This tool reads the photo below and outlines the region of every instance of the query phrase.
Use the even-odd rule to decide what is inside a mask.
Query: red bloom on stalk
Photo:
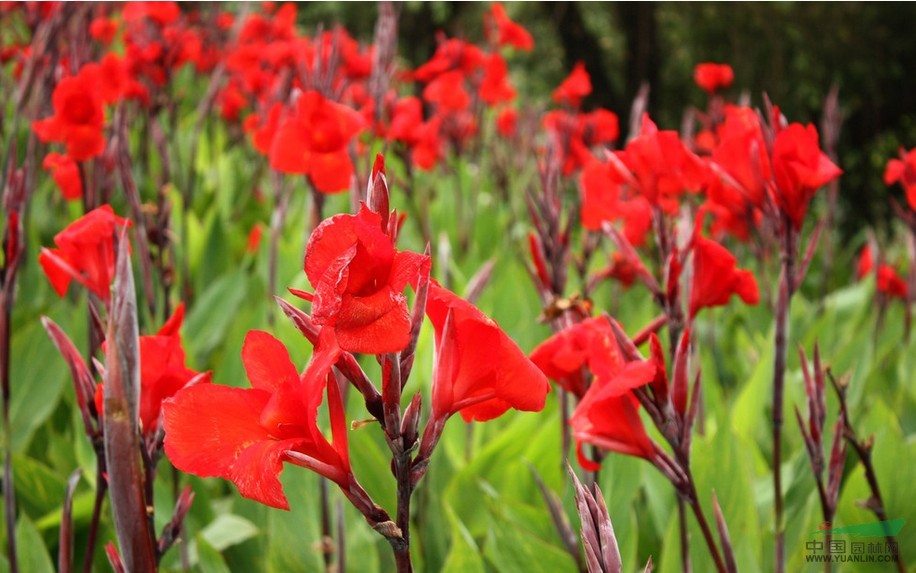
[[[562,110],[556,110],[546,113],[543,120],[543,125],[557,140],[556,151],[563,154],[563,174],[568,175],[581,167],[585,166],[594,161],[590,148],[613,142],[619,135],[618,117],[612,112],[601,108],[589,113],[572,113]]]
[[[479,94],[481,99],[489,105],[493,105],[503,102],[510,102],[515,98],[516,94],[515,90],[508,81],[508,67],[504,58],[499,53],[495,53],[486,58],[484,77],[480,86]]]
[[[89,27],[90,36],[101,43],[107,45],[111,43],[118,29],[117,23],[114,19],[103,16],[93,19]]]
[[[884,181],[886,185],[891,185],[898,182],[902,185],[905,191],[907,201],[911,209],[916,211],[916,148],[908,152],[900,151],[901,159],[889,159],[884,174]]]
[[[441,74],[429,82],[423,91],[423,97],[426,101],[436,104],[445,111],[461,111],[467,109],[471,102],[470,96],[464,88],[464,73],[459,70],[453,70]]]
[[[597,377],[609,378],[622,367],[623,361],[611,327],[605,318],[595,317],[573,325],[555,334],[539,345],[530,355],[530,359],[544,374],[581,399],[587,390],[582,375],[584,367]]]
[[[530,33],[523,27],[510,19],[506,13],[505,8],[499,3],[493,3],[489,14],[495,24],[495,42],[500,47],[508,45],[524,51],[531,51],[534,46],[534,41]]]
[[[426,313],[435,328],[436,350],[436,362],[433,379],[432,401],[433,419],[445,419],[459,411],[465,421],[486,421],[500,416],[510,408],[526,411],[541,411],[550,388],[547,379],[498,325],[470,303],[432,281],[429,286]]]
[[[891,298],[898,298],[902,300],[906,300],[908,291],[908,286],[904,278],[900,276],[896,270],[891,266],[885,263],[879,263],[876,274],[876,288],[879,293],[883,293]],[[861,252],[856,269],[858,278],[862,279],[875,270],[874,258],[870,248],[867,244]]]
[[[729,186],[736,187],[752,205],[759,208],[763,206],[766,193],[765,182],[770,180],[772,176],[771,163],[758,117],[755,111],[749,107],[727,106],[725,112],[725,120],[718,130],[719,144],[714,150],[712,156],[714,163],[724,170],[729,179]]]
[[[737,294],[746,304],[756,305],[760,299],[757,283],[751,271],[738,269],[736,259],[726,248],[711,240],[696,235],[693,247],[693,275],[689,306],[689,312],[691,319],[703,308],[726,305],[733,294]]]
[[[647,434],[639,414],[639,401],[629,391],[654,381],[656,374],[655,362],[649,361],[628,362],[610,377],[598,376],[578,405],[569,421],[578,447],[579,463],[585,470],[596,471],[600,465],[585,458],[582,451],[582,443],[589,443],[606,450],[641,457],[651,461],[656,455],[656,446]]]
[[[363,206],[357,215],[343,214],[332,217],[321,223],[312,234],[306,247],[305,272],[315,292],[312,304],[312,317],[317,325],[333,328],[341,348],[347,351],[374,354],[397,352],[407,347],[410,335],[410,319],[404,289],[416,280],[423,268],[430,263],[427,257],[411,252],[398,252],[387,233],[382,230],[382,217]]]
[[[72,158],[57,153],[51,152],[43,159],[42,167],[51,173],[55,183],[65,199],[70,200],[77,200],[82,198],[82,184],[78,166]]]
[[[577,62],[570,74],[554,91],[552,95],[553,101],[562,104],[567,104],[574,108],[578,108],[583,98],[589,95],[592,90],[589,73],[585,70],[584,62]]]
[[[781,211],[785,213],[796,229],[801,228],[810,201],[818,189],[841,175],[842,171],[820,150],[817,130],[813,125],[803,126],[795,122],[777,133],[773,146],[772,157],[772,167],[776,185],[775,200]]]
[[[623,220],[623,232],[629,242],[636,246],[641,246],[652,225],[652,215],[651,206],[645,197],[637,196],[627,199],[622,197],[625,179],[614,165],[592,160],[583,170],[579,180],[583,198],[581,209],[581,218],[583,226],[588,230],[600,231],[604,222]]]
[[[616,153],[620,161],[613,164],[626,166],[627,171],[623,176],[649,203],[670,213],[676,211],[678,207],[677,197],[684,191],[697,192],[705,185],[708,174],[707,168],[701,159],[687,149],[676,131],[668,130],[660,131],[646,113],[643,117],[639,135],[627,143],[625,150]]]
[[[518,117],[518,111],[514,108],[504,108],[498,115],[496,121],[496,128],[498,133],[505,138],[512,138],[516,134]]]
[[[710,94],[714,93],[720,89],[725,89],[729,87],[734,80],[734,74],[731,66],[727,64],[707,63],[702,63],[695,66],[694,73],[694,80],[698,86]]]
[[[42,248],[39,261],[46,275],[59,296],[64,297],[71,280],[75,280],[104,300],[108,300],[110,296],[110,285],[114,275],[115,255],[113,241],[117,227],[132,226],[132,222],[115,215],[110,205],[104,205],[79,218],[54,237],[54,241],[58,248],[54,249]]]
[[[144,335],[139,337],[140,361],[140,402],[139,415],[143,433],[148,436],[155,434],[159,428],[160,417],[163,401],[173,396],[196,378],[201,382],[210,382],[210,372],[199,378],[200,373],[190,369],[185,365],[185,356],[179,331],[184,317],[184,306],[182,303],[155,335]],[[103,410],[103,384],[98,384],[95,397],[96,408],[100,415]]]
[[[165,452],[176,468],[203,477],[220,477],[233,481],[243,496],[280,509],[290,509],[279,478],[284,462],[290,461],[286,451],[293,451],[302,455],[295,463],[306,466],[346,488],[352,476],[347,445],[345,414],[338,387],[331,368],[341,353],[330,330],[325,328],[306,371],[300,376],[282,343],[267,333],[259,331],[248,332],[242,351],[242,358],[251,387],[246,389],[209,384],[200,384],[183,389],[164,403]],[[317,414],[326,385],[333,444],[328,441],[317,426]]]
[[[348,190],[354,170],[348,151],[349,142],[365,127],[362,117],[357,111],[326,99],[317,90],[303,93],[297,102],[294,114],[280,123],[270,149],[270,166],[282,172],[308,174],[317,190],[324,193],[333,193]]]
[[[104,119],[103,96],[97,73],[82,73],[76,76],[62,79],[55,88],[52,96],[53,116],[33,122],[32,128],[42,142],[57,142],[66,144],[68,156],[77,161],[83,161],[99,155],[104,150],[105,140],[103,135]]]

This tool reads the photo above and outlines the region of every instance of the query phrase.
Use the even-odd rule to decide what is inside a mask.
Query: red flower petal
[[[544,405],[549,384],[543,374],[521,351],[515,343],[492,321],[471,304],[433,282],[429,286],[426,312],[436,329],[436,343],[437,361],[452,364],[450,368],[437,373],[433,393],[433,409],[437,416],[445,417],[460,411],[467,422],[473,420],[484,421],[496,417],[510,408],[527,411],[540,411]],[[445,329],[449,315],[451,326]]]
[[[266,332],[251,329],[246,336],[241,353],[247,376],[254,388],[271,392],[276,390],[284,383],[296,383],[299,378],[298,371],[290,358],[288,351],[282,342]]]

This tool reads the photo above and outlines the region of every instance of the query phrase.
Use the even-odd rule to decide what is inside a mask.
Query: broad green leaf
[[[64,499],[66,485],[65,480],[43,464],[29,457],[14,454],[13,461],[14,479],[17,501],[21,509],[32,515],[42,515],[62,506]]]
[[[447,512],[451,527],[452,544],[444,565],[441,570],[444,573],[484,573],[485,569],[484,563],[477,545],[467,529],[455,515],[450,508]]]
[[[20,515],[16,528],[17,547],[20,571],[31,573],[54,573],[54,566],[42,537],[30,520],[24,515]]]
[[[196,538],[197,543],[198,561],[198,568],[201,573],[231,573],[219,551],[210,544],[202,534],[198,534]]]
[[[254,523],[237,515],[225,514],[219,516],[211,523],[204,528],[200,533],[215,550],[222,551],[229,547],[243,542],[259,534],[259,529]]]

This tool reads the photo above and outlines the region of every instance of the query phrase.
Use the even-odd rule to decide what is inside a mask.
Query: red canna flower
[[[876,287],[879,292],[887,295],[892,298],[897,298],[904,301],[907,299],[908,287],[905,279],[901,277],[893,267],[887,264],[879,264],[877,272],[877,276]]]
[[[611,255],[611,264],[597,275],[600,277],[613,279],[617,281],[626,289],[632,286],[635,281],[639,278],[644,268],[641,262],[628,257],[620,251],[616,251]]]
[[[619,169],[611,164],[593,160],[583,169],[579,180],[583,198],[581,208],[582,225],[589,230],[600,231],[604,222],[622,220],[624,224],[623,232],[629,242],[635,246],[643,245],[652,224],[652,215],[651,206],[645,197],[637,196],[630,199],[623,199],[625,178],[621,176]]]
[[[575,409],[570,421],[577,444],[580,463],[585,470],[593,471],[599,468],[599,464],[586,459],[582,451],[582,443],[589,443],[606,450],[653,460],[656,456],[656,446],[647,434],[639,414],[639,402],[629,391],[654,381],[656,374],[656,367],[653,361],[634,361],[623,366],[611,377],[598,377]]]
[[[75,280],[106,301],[110,298],[110,285],[114,275],[115,254],[113,243],[115,233],[118,227],[132,226],[132,222],[114,215],[112,208],[108,205],[104,205],[79,218],[54,237],[54,241],[58,248],[54,249],[42,248],[39,261],[46,275],[59,296],[64,297],[71,280]]]
[[[734,74],[732,68],[728,64],[706,63],[702,63],[695,66],[694,73],[694,80],[698,86],[710,94],[713,94],[720,89],[725,89],[729,87],[734,80]]]
[[[410,321],[404,289],[415,282],[421,272],[428,272],[429,258],[415,253],[397,251],[387,233],[382,230],[380,215],[363,206],[357,215],[343,214],[332,217],[321,223],[312,234],[306,247],[305,272],[315,292],[312,304],[312,317],[316,324],[333,329],[342,350],[370,354],[380,354],[401,351],[408,345],[410,334]]]
[[[583,98],[589,95],[592,91],[592,87],[589,75],[586,70],[583,62],[577,62],[569,76],[555,89],[552,95],[553,101],[562,104],[567,104],[574,108],[578,108]]]
[[[426,101],[436,104],[446,112],[466,110],[471,102],[470,96],[464,88],[464,73],[459,70],[453,70],[441,74],[427,84],[423,91],[423,97]]]
[[[103,135],[104,119],[102,84],[98,81],[98,73],[80,73],[79,75],[62,79],[55,88],[52,97],[54,116],[33,122],[32,128],[42,142],[57,142],[66,144],[67,155],[76,161],[83,161],[99,155],[104,150],[105,140]]]
[[[581,399],[587,390],[582,374],[584,367],[597,377],[610,378],[624,365],[611,327],[605,318],[596,317],[573,325],[553,335],[537,347],[530,355],[530,359],[544,374]]]
[[[148,18],[160,26],[171,23],[178,19],[180,15],[180,9],[176,2],[167,1],[163,2],[151,1],[134,1],[127,2],[122,12],[122,16],[125,21],[131,22]]]
[[[639,135],[628,142],[624,150],[614,153],[620,161],[611,163],[617,167],[625,167],[627,171],[620,175],[652,205],[670,213],[676,211],[678,207],[677,197],[685,191],[696,192],[703,188],[708,176],[708,169],[702,160],[686,148],[677,132],[670,130],[660,131],[646,113],[643,117]]]
[[[507,139],[514,137],[517,129],[518,111],[512,107],[501,110],[496,119],[496,127],[498,134]]]
[[[771,163],[757,114],[751,107],[727,106],[725,112],[725,120],[718,130],[719,145],[713,150],[712,156],[714,163],[724,171],[729,180],[729,186],[737,188],[752,205],[759,208],[763,206],[766,193],[765,182],[770,180],[772,176]]]
[[[904,278],[900,276],[896,270],[891,266],[885,263],[879,263],[876,273],[875,270],[874,258],[869,246],[867,244],[862,250],[857,263],[856,272],[858,278],[863,279],[870,273],[875,272],[876,276],[876,290],[880,293],[884,294],[892,298],[898,298],[902,300],[906,300],[908,291],[908,286]]]
[[[714,237],[726,232],[743,241],[748,241],[752,230],[760,225],[763,216],[761,210],[755,207],[739,189],[725,183],[717,178],[712,178],[709,183],[706,190],[706,199],[701,208],[700,213],[712,213],[714,220],[711,231]]]
[[[884,181],[886,185],[891,185],[898,182],[902,185],[905,191],[907,201],[911,209],[916,211],[916,149],[905,152],[901,149],[900,153],[901,159],[892,159],[888,161],[884,174]]]
[[[481,99],[486,103],[490,105],[494,105],[505,102],[510,102],[515,98],[516,94],[515,90],[508,81],[508,67],[504,58],[499,53],[495,53],[487,57],[484,69],[485,71],[480,87],[479,94]]]
[[[90,36],[102,44],[107,45],[111,43],[118,29],[117,23],[114,19],[106,17],[99,17],[92,20],[89,28]]]
[[[413,79],[421,82],[428,83],[440,75],[452,70],[460,70],[465,75],[472,74],[484,64],[484,54],[480,48],[463,40],[455,39],[440,39],[438,47],[432,58],[414,71],[412,75]]]
[[[772,157],[772,167],[776,185],[775,200],[781,211],[786,214],[796,230],[801,229],[809,203],[818,189],[841,175],[842,171],[820,150],[817,130],[813,125],[803,126],[795,122],[777,133],[773,146]]]
[[[66,200],[77,200],[82,198],[82,184],[78,166],[75,161],[66,155],[50,152],[43,161],[42,166],[45,170],[50,172],[57,186]]]
[[[494,321],[486,316],[470,303],[432,281],[429,286],[426,314],[435,328],[436,350],[432,395],[432,420],[443,420],[460,411],[465,421],[486,421],[500,416],[510,408],[526,411],[539,411],[543,409],[550,386],[544,375]]]
[[[156,334],[139,336],[140,362],[140,406],[139,413],[142,431],[147,436],[153,435],[159,430],[161,409],[163,402],[191,383],[210,383],[210,372],[203,374],[190,369],[185,364],[185,356],[179,331],[184,317],[184,306],[182,303]],[[95,398],[96,408],[100,415],[103,410],[103,384],[97,384]]]
[[[243,123],[244,130],[249,134],[253,146],[257,151],[266,156],[270,156],[271,149],[283,112],[283,106],[280,102],[275,102],[268,111],[266,119],[262,119],[260,115],[256,113],[251,114],[246,117]]]
[[[301,453],[296,462],[345,487],[352,477],[349,460],[344,409],[332,368],[340,354],[329,329],[323,329],[319,343],[305,372],[300,376],[287,351],[281,342],[265,332],[253,331],[248,333],[242,351],[242,358],[251,387],[245,389],[209,384],[199,384],[181,390],[163,404],[163,420],[166,431],[165,452],[176,468],[203,477],[220,477],[233,481],[243,496],[276,508],[290,509],[279,478],[284,463],[289,461],[286,451]],[[326,385],[333,444],[328,441],[317,426],[317,414]]]
[[[703,308],[726,305],[732,294],[737,294],[746,304],[755,305],[760,301],[758,287],[752,272],[748,270],[741,270],[736,267],[737,260],[726,248],[715,242],[696,235],[693,246],[693,274],[689,306],[689,312],[691,319]]]
[[[270,165],[281,172],[307,174],[319,192],[332,193],[348,190],[354,170],[348,151],[349,142],[365,127],[362,117],[357,111],[326,99],[317,90],[303,93],[296,104],[295,113],[280,123],[270,148]]]
[[[556,110],[546,113],[543,120],[544,127],[557,141],[557,151],[563,155],[563,174],[567,176],[576,170],[593,162],[595,158],[588,149],[612,142],[619,136],[619,130],[617,116],[608,110],[599,109],[589,113],[572,113],[562,110]]]
[[[507,14],[503,6],[499,3],[493,3],[489,14],[496,28],[488,27],[488,36],[493,37],[493,41],[500,47],[509,45],[524,51],[531,51],[534,46],[534,41],[530,33],[523,27],[510,19]],[[489,21],[485,20],[485,24]]]

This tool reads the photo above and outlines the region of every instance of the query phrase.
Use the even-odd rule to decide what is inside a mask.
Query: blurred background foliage
[[[651,85],[649,111],[663,128],[678,129],[686,101],[702,107],[705,96],[692,81],[693,65],[707,60],[732,64],[737,78],[730,94],[734,99],[745,91],[754,105],[763,105],[763,90],[791,121],[819,123],[824,97],[834,83],[838,86],[844,122],[838,149],[840,165],[844,170],[839,197],[841,240],[848,245],[866,225],[886,231],[894,217],[887,197],[900,197],[900,190],[886,188],[881,179],[887,159],[896,155],[898,148],[916,146],[916,77],[910,66],[916,59],[916,42],[912,42],[912,22],[916,20],[915,4],[850,2],[652,3],[507,2],[508,14],[531,31],[537,43],[532,54],[516,54],[511,68],[521,96],[542,103],[578,60],[584,61],[595,88],[585,107],[603,106],[619,114],[624,138],[631,100],[644,80]],[[401,3],[399,51],[411,68],[427,60],[436,47],[436,36],[429,31],[442,30],[447,36],[481,40],[480,20],[489,3],[416,1]],[[298,14],[303,25],[339,22],[360,39],[370,39],[377,11],[372,2],[334,3],[311,2],[302,6]]]

